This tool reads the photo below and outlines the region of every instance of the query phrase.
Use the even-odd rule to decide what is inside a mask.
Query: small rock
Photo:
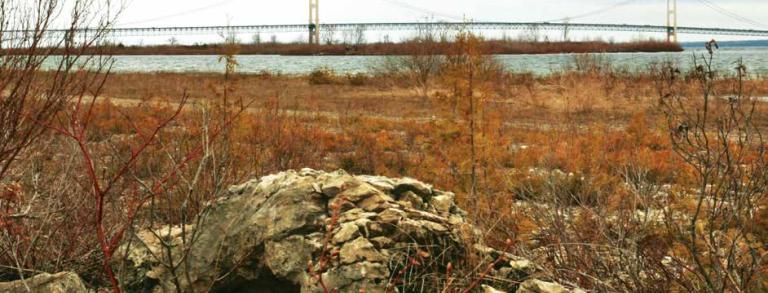
[[[482,284],[481,287],[483,293],[507,293],[504,291],[502,291],[494,288],[490,286]]]
[[[429,230],[424,226],[422,221],[418,221],[409,219],[402,219],[398,225],[398,234],[394,240],[401,241],[408,241],[408,239],[418,240],[424,240],[428,238],[429,234]]]
[[[407,216],[413,219],[425,220],[435,222],[443,223],[447,222],[447,219],[435,214],[423,211],[416,209],[412,209],[406,208],[408,209],[405,209]]]
[[[318,183],[312,183],[312,187],[314,191],[314,192],[322,194],[322,189]]]
[[[395,189],[395,184],[394,180],[385,177],[377,176],[372,176],[362,175],[356,177],[364,182],[370,184],[380,190],[388,193]]]
[[[368,207],[368,211],[373,212],[381,212],[387,209],[394,208],[394,209],[398,209],[402,208],[402,206],[393,202],[386,201],[379,204]]]
[[[366,238],[358,237],[358,238],[350,242],[345,243],[340,250],[340,260],[342,264],[349,264],[362,261],[375,262],[383,262],[387,259],[375,249],[374,245],[369,242]]]
[[[412,178],[405,177],[400,179],[396,183],[395,188],[393,191],[394,194],[399,195],[406,191],[412,191],[421,196],[428,196],[432,195],[432,186]]]
[[[377,222],[372,221],[368,221],[365,226],[366,238],[371,238],[380,236],[384,234],[386,229],[379,223]]]
[[[535,268],[533,264],[530,260],[524,259],[517,259],[519,260],[514,260],[510,261],[510,268],[520,271],[527,272],[535,270]]]
[[[454,205],[455,195],[452,193],[443,193],[443,194],[430,198],[429,204],[435,208],[439,214],[444,216],[450,213],[451,209]]]
[[[447,227],[439,223],[427,221],[419,221],[420,224],[424,227],[431,232],[442,233],[448,232],[449,230]]]
[[[52,274],[44,273],[28,278],[24,281],[0,282],[0,292],[14,293],[39,292],[64,293],[84,293],[88,292],[81,279],[77,274],[70,272],[61,272],[56,274]]]
[[[374,246],[380,249],[389,248],[394,244],[394,241],[387,237],[379,236],[381,237],[375,237],[369,240],[374,244]]]
[[[359,236],[360,234],[359,229],[357,224],[353,222],[349,222],[347,223],[342,223],[339,231],[334,234],[332,241],[337,244],[341,243],[346,242]]]
[[[332,198],[334,197],[346,189],[351,187],[353,182],[352,177],[347,175],[347,176],[332,177],[328,180],[322,184],[321,189],[323,194],[327,196]]]
[[[358,208],[355,208],[348,210],[343,213],[339,216],[338,222],[341,223],[352,221],[364,218],[370,219],[375,217],[378,215],[375,213],[371,212],[367,212],[362,209]]]
[[[404,206],[411,208],[421,209],[423,206],[424,202],[422,198],[413,192],[411,191],[406,191],[402,193],[398,199],[398,203],[399,203]]]
[[[328,288],[338,288],[340,292],[385,292],[382,287],[387,281],[390,275],[390,272],[385,264],[368,262],[361,262],[347,265],[332,269],[327,272],[323,273],[323,279]],[[320,288],[310,292],[323,292]]]
[[[448,223],[451,225],[460,225],[465,223],[465,218],[460,216],[454,215],[450,215],[448,218]]]
[[[576,293],[559,284],[555,283],[542,281],[537,279],[530,279],[520,284],[517,293]]]
[[[378,219],[381,223],[388,224],[395,224],[397,223],[406,216],[405,212],[401,210],[392,208],[391,209],[387,209],[382,212],[378,214]]]
[[[304,168],[299,171],[299,175],[301,176],[310,177],[316,177],[321,174],[321,172],[308,168]]]
[[[393,200],[392,198],[384,194],[377,191],[377,193],[372,194],[366,198],[358,202],[357,206],[362,209],[366,211],[375,211],[381,207],[381,204],[386,203]]]
[[[378,195],[383,198],[383,193],[377,189],[368,184],[354,184],[356,185],[342,191],[338,196],[348,201],[356,203],[371,196]]]

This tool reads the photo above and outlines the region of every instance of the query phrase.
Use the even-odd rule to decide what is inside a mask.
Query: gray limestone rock
[[[337,289],[341,292],[392,292],[392,282],[405,267],[420,255],[437,256],[428,266],[415,268],[421,276],[441,276],[448,262],[461,260],[471,252],[490,259],[501,252],[467,242],[466,231],[476,231],[466,220],[466,213],[457,207],[452,193],[435,190],[432,186],[410,178],[390,178],[375,176],[353,176],[343,171],[327,172],[304,169],[270,175],[231,187],[228,192],[212,202],[196,220],[196,226],[159,228],[154,231],[139,230],[116,252],[113,265],[119,270],[121,284],[130,292],[225,292],[320,292]],[[521,258],[500,270],[510,276],[527,275],[533,266]],[[514,288],[524,279],[519,279],[504,289]],[[404,292],[410,290],[397,283]]]

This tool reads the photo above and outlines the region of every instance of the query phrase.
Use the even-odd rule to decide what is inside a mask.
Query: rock
[[[398,223],[401,219],[405,218],[406,216],[405,212],[401,210],[393,208],[385,210],[383,212],[379,213],[377,217],[380,222],[384,224],[394,225]]]
[[[378,176],[374,176],[360,175],[362,176],[357,176],[360,180],[368,183],[380,190],[384,192],[390,193],[395,187],[395,181],[389,178]]]
[[[381,263],[361,262],[349,265],[341,266],[332,269],[322,274],[324,282],[330,291],[336,288],[344,288],[343,292],[367,292],[365,293],[387,292],[385,288],[382,284],[386,283],[390,275],[390,272],[386,265]],[[315,284],[311,289],[305,291],[325,292]]]
[[[483,284],[481,287],[483,293],[507,293],[504,291],[499,290],[487,285]]]
[[[296,283],[300,282],[304,276],[300,273],[307,268],[308,263],[312,260],[311,255],[317,248],[311,241],[299,235],[294,235],[286,238],[281,241],[270,241],[265,244],[264,260],[267,267],[272,268],[271,273],[276,277],[286,279]]]
[[[377,191],[364,199],[358,202],[357,206],[368,212],[379,211],[387,208],[381,204],[393,202],[392,198],[382,193],[375,189],[372,189]]]
[[[372,262],[386,262],[386,257],[379,252],[370,241],[363,237],[359,237],[351,242],[344,244],[340,252],[340,260],[342,264],[350,264],[363,261]]]
[[[254,290],[261,292],[323,292],[322,283],[330,290],[336,289],[340,292],[392,292],[389,282],[396,279],[400,271],[418,257],[440,256],[429,260],[429,266],[418,267],[419,273],[408,277],[424,277],[422,281],[413,281],[413,286],[435,283],[425,278],[444,275],[447,264],[462,259],[469,254],[482,254],[479,259],[488,259],[501,253],[486,247],[481,251],[472,248],[478,243],[466,239],[480,239],[477,229],[466,223],[466,213],[456,206],[451,193],[435,190],[429,185],[410,178],[399,179],[373,176],[353,176],[343,171],[327,172],[304,169],[265,176],[230,188],[228,192],[209,204],[194,222],[195,226],[163,228],[152,232],[145,230],[134,235],[116,251],[113,265],[121,271],[120,279],[127,292],[206,292],[232,292]],[[503,284],[487,284],[505,290],[513,289],[527,275]],[[397,284],[397,291],[429,290]],[[174,270],[168,269],[168,249],[173,257]],[[506,264],[497,270],[517,271]],[[520,267],[525,267],[523,263],[514,263]]]
[[[62,293],[84,293],[88,292],[81,279],[77,274],[70,272],[59,272],[61,273],[53,274],[43,273],[27,279],[25,281],[17,280],[19,281],[6,282],[0,283],[0,292],[14,293],[39,292]]]
[[[499,269],[492,272],[493,277],[497,279],[504,280],[525,280],[532,276],[535,276],[541,273],[541,270],[528,260],[524,259],[520,259],[518,260],[514,260],[510,262],[508,267],[503,267]]]
[[[448,218],[448,223],[451,225],[460,225],[465,223],[465,219],[463,216],[451,215]]]
[[[380,249],[391,248],[394,243],[394,241],[387,237],[375,237],[370,240],[374,246]]]
[[[423,204],[423,199],[415,193],[411,191],[405,191],[398,199],[398,203],[406,207],[411,208],[422,208]]]
[[[399,195],[403,194],[406,191],[411,191],[421,196],[430,196],[432,193],[432,186],[421,182],[415,179],[406,177],[398,180],[395,183],[395,187],[393,191],[394,194]]]
[[[456,196],[452,193],[444,193],[437,196],[432,197],[430,200],[430,204],[435,208],[439,215],[445,216],[449,214],[451,210],[455,205],[454,202]]]
[[[348,210],[343,213],[339,216],[338,222],[341,223],[358,220],[359,219],[365,218],[370,219],[375,217],[379,214],[371,212],[367,212],[359,208],[354,208],[349,210]]]
[[[351,180],[352,177],[346,174],[342,174],[341,176],[332,177],[326,181],[322,183],[321,188],[321,192],[325,195],[329,197],[334,197],[344,190],[349,187],[349,184],[354,184],[358,186],[359,182],[355,182]]]
[[[283,268],[284,264],[312,258],[310,250],[305,248],[299,251],[285,251],[286,255],[267,260],[265,252],[268,243],[271,248],[270,253],[281,253],[274,250],[283,247],[295,247],[296,237],[302,237],[313,247],[319,247],[323,239],[312,234],[323,230],[323,222],[329,215],[328,203],[324,195],[316,193],[312,185],[318,180],[311,176],[300,176],[293,171],[263,177],[230,189],[231,193],[213,203],[198,220],[201,224],[186,234],[194,244],[185,252],[183,246],[171,246],[174,257],[186,256],[185,261],[174,273],[167,269],[167,255],[158,241],[149,241],[140,237],[131,238],[132,242],[124,244],[115,255],[121,255],[128,249],[127,258],[115,260],[118,265],[130,268],[121,278],[127,291],[143,291],[154,292],[175,291],[178,283],[184,292],[193,291],[235,291],[242,286],[248,286],[250,281],[277,288],[292,288],[297,286],[287,279],[297,279],[296,275],[304,275],[302,271],[288,271]],[[306,270],[308,264],[290,266],[297,270]],[[163,253],[149,253],[159,250]],[[224,274],[228,278],[221,279]]]
[[[532,269],[533,265],[531,261],[526,259],[520,259],[518,260],[513,260],[509,262],[510,266],[510,268],[518,270],[527,270]]]
[[[337,244],[340,243],[346,242],[360,235],[358,224],[354,222],[348,222],[342,224],[338,232],[335,233],[333,237],[333,242]]]
[[[365,237],[370,238],[378,237],[379,236],[383,235],[392,229],[386,229],[381,223],[370,221],[368,221],[365,225],[364,229]]]
[[[563,286],[559,284],[551,282],[547,282],[536,279],[529,279],[522,283],[516,293],[577,293],[584,292],[583,290],[579,289],[570,290]]]
[[[355,180],[350,183],[351,187],[342,191],[342,192],[338,194],[338,197],[351,202],[356,203],[364,199],[366,199],[372,196],[376,196],[382,199],[384,196],[382,192],[372,186],[368,184],[363,183],[357,180]]]

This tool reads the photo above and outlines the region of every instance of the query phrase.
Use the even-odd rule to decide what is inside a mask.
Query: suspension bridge
[[[570,17],[549,21],[533,22],[456,21],[456,17],[450,16],[454,21],[410,22],[342,23],[320,23],[319,0],[309,0],[309,23],[291,24],[217,26],[117,27],[107,29],[106,35],[110,37],[124,37],[192,35],[264,33],[307,33],[309,44],[319,44],[321,31],[338,32],[353,31],[376,32],[403,31],[441,31],[462,29],[474,31],[523,31],[544,32],[551,31],[622,32],[655,33],[665,34],[668,42],[677,42],[679,34],[690,35],[704,35],[708,37],[733,36],[768,37],[768,25],[742,16],[724,8],[709,0],[696,0],[702,5],[720,14],[757,29],[710,27],[678,26],[678,9],[677,0],[666,0],[666,23],[662,25],[588,23],[570,22],[574,20],[606,13],[614,9],[631,4],[638,0],[626,0],[607,7]],[[435,15],[445,15],[396,0],[382,0],[405,8]],[[65,35],[74,32],[66,30],[52,30],[47,33],[54,35]],[[88,28],[73,33],[88,33]],[[197,12],[202,9],[194,9],[189,12]],[[13,31],[15,35],[23,32]]]
[[[577,31],[608,32],[632,32],[665,33],[670,32],[670,27],[661,25],[608,24],[588,23],[560,23],[538,22],[409,22],[407,23],[327,23],[316,26],[314,31],[353,31],[357,30],[372,31],[405,31],[428,30],[449,30],[464,29],[476,31],[512,31],[519,30],[554,31],[572,30]],[[291,33],[306,32],[310,27],[306,24],[278,24],[274,25],[205,26],[173,27],[151,27],[117,28],[109,29],[108,33],[112,36],[151,36],[208,34],[222,32],[249,33]],[[675,30],[677,34],[724,36],[747,36],[768,37],[768,30],[691,27],[679,26]]]

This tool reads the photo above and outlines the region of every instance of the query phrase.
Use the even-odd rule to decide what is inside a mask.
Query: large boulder
[[[84,293],[88,292],[81,279],[77,274],[70,272],[59,272],[61,273],[53,274],[43,273],[22,281],[22,280],[0,283],[0,292],[15,293],[37,292],[58,293]]]
[[[477,243],[477,231],[465,220],[465,212],[457,207],[452,193],[438,190],[429,185],[410,178],[397,179],[372,176],[352,176],[343,171],[327,172],[305,169],[270,175],[230,188],[228,193],[210,204],[193,225],[182,227],[167,227],[138,233],[118,250],[115,266],[120,268],[122,283],[131,292],[170,292],[179,289],[184,292],[326,292],[337,289],[341,292],[379,292],[400,290],[409,291],[408,284],[421,287],[434,285],[434,276],[444,276],[447,268],[461,262],[469,255],[485,257],[492,261],[503,254]],[[492,279],[505,281],[487,284],[511,292],[530,272],[532,266],[525,260],[516,258],[499,264],[491,273],[504,275]]]

